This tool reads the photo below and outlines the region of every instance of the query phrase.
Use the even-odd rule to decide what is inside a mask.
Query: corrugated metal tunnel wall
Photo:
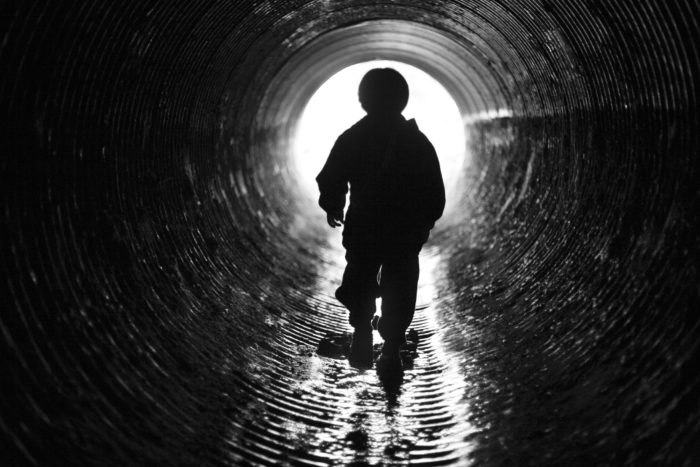
[[[564,1],[486,0],[431,2],[395,1],[84,1],[4,1],[1,7],[0,69],[2,202],[1,419],[3,465],[173,465],[324,464],[527,465],[697,465],[700,424],[698,360],[698,56],[700,7],[696,1]],[[416,325],[421,335],[419,357],[400,388],[377,393],[376,377],[314,355],[315,346],[326,332],[347,330],[342,310],[331,296],[342,271],[342,257],[312,199],[300,192],[288,156],[294,128],[307,99],[327,77],[350,64],[375,58],[400,60],[428,71],[452,93],[464,117],[473,163],[465,169],[455,208],[437,225],[422,261],[424,273]]]

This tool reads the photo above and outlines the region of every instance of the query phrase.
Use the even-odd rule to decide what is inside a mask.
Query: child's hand
[[[327,221],[330,226],[334,228],[343,225],[343,212],[344,211],[341,210],[333,212],[328,212],[327,215]]]

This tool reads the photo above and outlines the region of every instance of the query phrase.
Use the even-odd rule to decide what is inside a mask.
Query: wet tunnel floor
[[[439,280],[438,258],[425,256],[422,260],[416,314],[411,327],[419,333],[418,356],[400,378],[379,378],[375,369],[359,370],[349,366],[348,361],[317,355],[315,346],[322,337],[323,329],[330,331],[349,331],[345,310],[331,297],[342,274],[342,262],[329,266],[315,296],[324,298],[316,306],[322,326],[290,325],[273,349],[260,356],[260,371],[271,372],[270,385],[258,388],[256,402],[243,411],[229,442],[236,462],[284,465],[401,465],[406,463],[425,465],[465,465],[470,449],[467,436],[474,430],[468,422],[469,408],[464,399],[466,379],[457,356],[448,352],[442,343],[443,335],[437,320],[440,309],[436,302],[435,281]],[[375,343],[382,342],[375,331]]]
[[[650,455],[667,456],[668,452],[645,453],[638,439],[628,435],[640,414],[636,404],[624,403],[641,390],[637,386],[615,385],[620,381],[634,381],[611,348],[588,346],[593,338],[555,329],[537,331],[527,304],[513,298],[519,293],[503,281],[490,277],[501,288],[485,286],[475,278],[489,274],[483,258],[474,259],[471,271],[474,281],[468,294],[457,295],[452,288],[465,286],[453,276],[459,272],[449,268],[449,260],[440,256],[438,249],[428,249],[422,256],[416,315],[411,327],[419,333],[418,356],[405,371],[400,384],[379,378],[375,369],[361,370],[350,367],[347,361],[317,355],[317,344],[330,332],[350,332],[344,308],[332,297],[345,265],[340,251],[326,257],[314,288],[305,292],[307,305],[284,315],[274,342],[255,349],[244,372],[253,382],[245,387],[250,397],[247,405],[238,407],[226,440],[226,454],[234,465],[596,465],[635,464]],[[584,350],[597,353],[589,359]]]
[[[134,334],[123,348],[134,353],[95,370],[98,397],[68,396],[58,402],[52,392],[46,419],[57,424],[49,450],[35,449],[41,465],[58,451],[58,458],[85,460],[72,465],[458,465],[639,465],[650,454],[633,429],[647,416],[638,402],[650,389],[638,382],[634,366],[622,364],[612,345],[575,327],[564,328],[568,310],[545,308],[562,328],[542,328],[534,311],[535,287],[529,287],[530,295],[487,270],[492,261],[476,250],[468,255],[469,267],[441,254],[438,248],[428,248],[422,256],[416,314],[412,326],[419,335],[418,354],[399,385],[386,384],[373,369],[363,371],[350,367],[347,361],[317,355],[317,345],[329,333],[350,332],[345,309],[332,297],[345,267],[342,250],[318,250],[319,264],[293,265],[299,277],[313,277],[294,288],[288,275],[263,275],[258,282],[217,295],[205,287],[188,291],[185,282],[174,284],[178,299],[164,311],[163,319],[150,322],[153,334]],[[571,295],[569,290],[552,288],[542,281],[539,291]],[[587,298],[578,296],[575,303],[590,306]],[[226,302],[226,313],[213,305]],[[663,459],[669,453],[659,450],[656,454]],[[138,321],[132,328],[145,329]],[[235,294],[248,294],[245,301]]]

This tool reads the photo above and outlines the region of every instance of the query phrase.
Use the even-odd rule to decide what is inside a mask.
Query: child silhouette
[[[438,159],[432,144],[418,128],[414,120],[406,120],[401,113],[408,102],[409,88],[403,76],[392,68],[372,69],[362,78],[359,88],[359,100],[367,115],[338,137],[323,168],[316,179],[320,190],[319,206],[326,212],[328,224],[334,228],[344,224],[343,236],[347,265],[336,297],[350,312],[349,322],[355,328],[349,359],[354,367],[372,367],[372,319],[376,310],[375,298],[382,297],[381,315],[376,327],[385,342],[376,367],[400,368],[402,364],[399,351],[414,314],[419,268],[418,255],[436,221],[442,214],[445,203],[445,193]],[[349,187],[350,200],[345,219],[343,214]]]

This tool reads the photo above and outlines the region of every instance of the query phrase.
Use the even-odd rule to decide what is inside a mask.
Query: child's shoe
[[[352,342],[348,359],[350,365],[359,369],[364,369],[371,368],[373,363],[373,342],[372,327],[363,328],[357,328],[353,334]]]
[[[385,342],[381,354],[376,363],[377,371],[384,373],[399,373],[403,371],[403,364],[400,353],[400,346],[394,343]]]

